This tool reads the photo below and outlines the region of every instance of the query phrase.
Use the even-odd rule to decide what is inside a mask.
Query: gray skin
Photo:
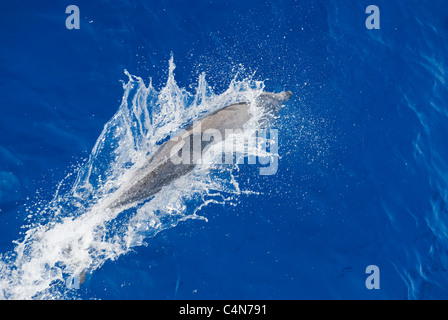
[[[239,130],[243,130],[243,126],[251,117],[248,103],[241,103],[228,106],[206,115],[201,119],[199,119],[201,126],[200,131],[194,130],[193,124],[186,128],[185,131],[166,142],[156,151],[154,155],[147,160],[144,165],[135,171],[132,178],[129,183],[122,185],[117,191],[111,200],[107,208],[115,210],[123,210],[136,205],[152,197],[163,188],[179,177],[185,175],[193,169],[195,165],[191,160],[189,164],[180,163],[176,165],[173,161],[173,155],[179,156],[181,151],[173,153],[180,141],[190,139],[190,155],[199,150],[193,150],[193,143],[194,135],[199,134],[201,143],[201,153],[207,147],[213,143],[213,141],[202,141],[202,133],[208,129],[217,129],[224,138],[226,129]],[[292,93],[289,91],[276,94],[272,93],[263,93],[258,97],[256,102],[258,106],[264,108],[267,116],[262,120],[269,123],[278,112],[281,106],[291,97]],[[86,278],[87,270],[83,270],[79,275],[79,283],[83,284]],[[63,251],[69,254],[73,250],[69,247]]]
[[[203,117],[200,121],[200,132],[191,125],[186,128],[184,132],[164,143],[146,163],[134,173],[130,183],[125,185],[121,186],[112,200],[108,208],[113,209],[125,209],[136,205],[148,199],[157,193],[165,186],[166,186],[176,179],[188,173],[197,165],[192,161],[176,164],[173,160],[173,156],[179,157],[182,156],[182,149],[174,153],[182,138],[186,143],[190,142],[190,160],[194,157],[194,153],[200,150],[193,150],[193,141],[195,135],[200,134],[199,138],[201,150],[201,154],[214,141],[202,141],[202,133],[208,129],[215,129],[219,131],[224,138],[226,129],[239,130],[243,130],[243,126],[251,117],[248,103],[240,103],[227,106]],[[256,102],[258,106],[266,109],[268,115],[275,115],[283,104],[288,101],[292,94],[289,90],[277,94],[265,92],[258,97]],[[272,119],[266,118],[265,121],[268,122]]]

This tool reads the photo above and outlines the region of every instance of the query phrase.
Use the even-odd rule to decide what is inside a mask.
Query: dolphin
[[[155,153],[151,156],[131,174],[131,178],[114,192],[104,205],[106,209],[121,211],[135,206],[150,198],[176,179],[189,173],[196,165],[195,161],[176,162],[182,156],[183,149],[177,146],[187,144],[189,148],[188,153],[189,161],[197,152],[201,153],[215,142],[211,139],[203,139],[203,135],[210,129],[217,130],[224,138],[227,130],[243,130],[244,125],[251,119],[248,103],[238,103],[226,106],[218,110],[205,115],[160,146]],[[289,90],[278,93],[262,92],[255,101],[258,107],[264,108],[266,116],[262,120],[267,123],[271,122],[282,106],[293,95]],[[77,275],[79,284],[84,284],[88,270],[84,270]],[[77,278],[69,277],[66,283],[68,287],[72,286],[71,282]],[[195,150],[194,138],[200,141],[198,150]],[[73,248],[69,247],[63,250],[67,254],[71,254]]]
[[[218,130],[222,137],[225,137],[226,130],[243,130],[243,125],[250,120],[251,116],[248,103],[237,103],[222,108],[211,113],[205,115],[193,124],[190,125],[180,133],[164,143],[158,149],[142,166],[135,170],[128,182],[119,187],[109,201],[108,209],[126,209],[134,206],[152,197],[163,188],[178,178],[190,172],[196,165],[195,161],[187,161],[178,163],[178,158],[183,156],[182,154],[185,150],[178,150],[180,145],[189,144],[190,148],[190,152],[189,159],[198,155],[194,153],[201,153],[213,143],[212,139],[203,139],[202,136],[206,130],[211,129]],[[263,108],[268,116],[272,116],[276,114],[280,108],[293,95],[289,90],[278,93],[263,92],[256,99],[257,106]],[[199,150],[194,148],[196,138],[199,138]],[[200,123],[199,127],[194,124]]]

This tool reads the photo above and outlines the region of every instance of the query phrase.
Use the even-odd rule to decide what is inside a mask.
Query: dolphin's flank
[[[148,159],[142,167],[136,170],[132,178],[129,183],[120,187],[110,200],[108,208],[114,209],[130,207],[150,198],[171,182],[191,171],[196,166],[194,162],[176,164],[172,159],[174,155],[172,150],[181,138],[185,141],[194,139],[193,135],[198,133],[191,124],[183,134],[173,138],[160,146],[156,153]],[[242,130],[244,125],[251,117],[248,103],[240,103],[227,106],[218,110],[199,119],[201,126],[199,135],[208,129],[214,129],[219,131],[224,138],[226,130]],[[292,94],[290,91],[284,91],[276,94],[265,92],[260,95],[256,100],[257,106],[265,109],[268,114],[275,114],[284,102],[288,101]],[[206,142],[202,141],[201,146],[201,153],[212,141]],[[193,148],[193,144],[189,145]]]

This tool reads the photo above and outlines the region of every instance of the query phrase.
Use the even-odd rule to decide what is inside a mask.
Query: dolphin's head
[[[292,95],[292,92],[290,91],[285,91],[281,92],[277,94],[274,95],[278,98],[278,99],[283,101],[284,102],[288,101]]]
[[[292,91],[285,91],[278,93],[264,92],[260,94],[257,99],[257,105],[260,107],[264,108],[266,111],[271,112],[277,113],[280,109],[282,105],[288,101],[292,95]]]

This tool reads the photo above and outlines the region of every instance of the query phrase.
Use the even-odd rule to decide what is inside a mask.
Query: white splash
[[[46,217],[34,216],[36,222],[29,226],[22,239],[16,241],[15,251],[0,255],[0,299],[63,299],[74,294],[64,285],[68,277],[86,272],[92,272],[108,260],[113,260],[126,253],[134,246],[142,245],[144,241],[165,229],[176,226],[179,222],[188,219],[206,219],[197,214],[201,208],[210,203],[224,203],[234,195],[241,192],[232,172],[236,165],[212,166],[213,161],[205,161],[191,172],[165,187],[150,200],[134,208],[122,211],[107,209],[107,201],[120,186],[132,177],[132,172],[169,137],[197,119],[206,112],[211,112],[230,104],[244,101],[250,103],[251,121],[246,125],[250,129],[257,129],[264,112],[255,105],[255,100],[264,88],[263,82],[248,78],[241,80],[233,79],[225,92],[217,95],[207,83],[203,74],[199,77],[195,95],[178,86],[174,77],[175,66],[171,57],[167,84],[159,91],[153,88],[151,81],[147,87],[141,78],[131,75],[125,70],[129,82],[123,84],[124,92],[122,102],[117,112],[105,126],[95,145],[87,162],[78,170],[76,180],[68,192],[57,194],[51,202],[39,210]],[[211,147],[205,157],[218,157]]]

